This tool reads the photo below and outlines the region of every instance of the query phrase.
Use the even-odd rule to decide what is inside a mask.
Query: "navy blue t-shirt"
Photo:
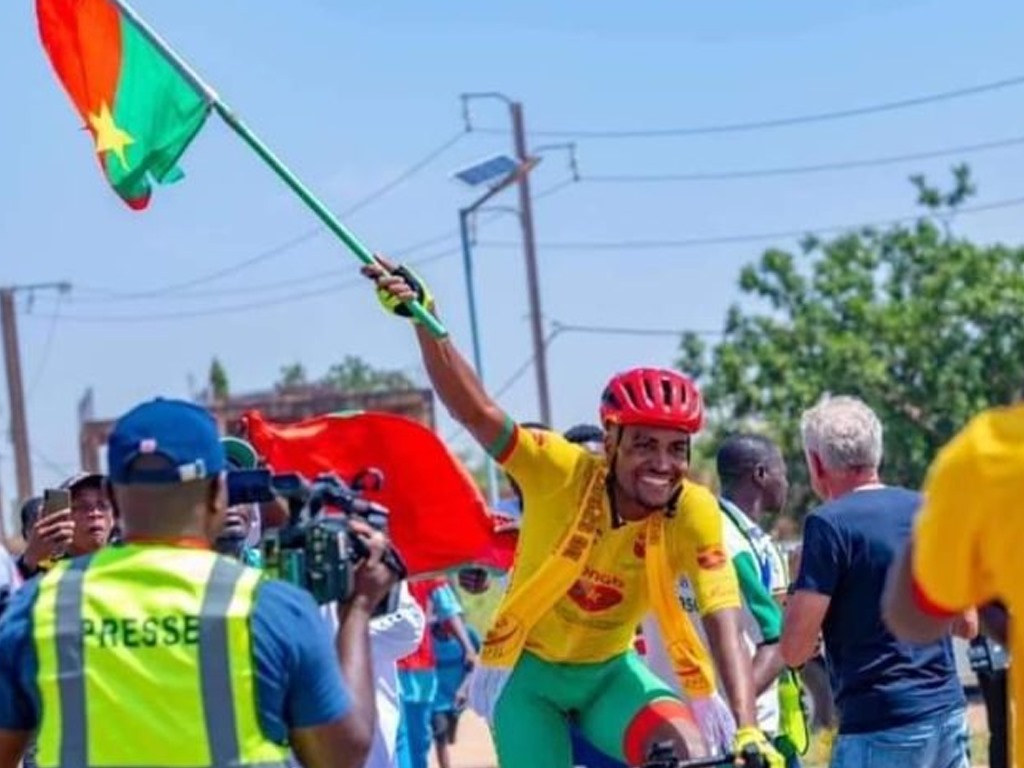
[[[289,730],[325,724],[350,712],[351,704],[341,673],[330,630],[310,595],[288,584],[267,579],[258,586],[250,619],[250,627],[255,664],[257,710],[260,725],[267,739],[285,745]],[[38,663],[33,640],[32,613],[40,582],[37,578],[28,582],[15,595],[0,625],[0,729],[32,731],[39,727],[41,704],[37,680]]]
[[[852,492],[819,508],[806,519],[800,570],[794,589],[831,596],[823,627],[825,647],[831,681],[840,715],[840,733],[861,733],[884,730],[964,706],[965,700],[956,672],[951,638],[921,646],[898,641],[885,627],[881,614],[881,600],[890,567],[907,545],[921,498],[920,493],[900,488],[881,488]]]

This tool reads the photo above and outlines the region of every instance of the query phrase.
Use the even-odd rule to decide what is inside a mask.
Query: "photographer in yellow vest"
[[[282,582],[263,579],[260,572],[213,552],[211,546],[223,525],[226,506],[225,455],[212,417],[199,406],[180,401],[154,400],[132,410],[115,425],[108,443],[109,480],[124,532],[124,543],[61,562],[17,592],[0,627],[0,768],[15,768],[32,736],[37,740],[39,768],[146,768],[150,766],[205,768],[288,765],[292,753],[305,767],[361,766],[371,742],[375,718],[368,631],[371,613],[393,584],[393,576],[379,561],[386,541],[369,527],[358,528],[371,554],[356,572],[356,597],[339,610],[340,630],[335,644],[310,595]]]

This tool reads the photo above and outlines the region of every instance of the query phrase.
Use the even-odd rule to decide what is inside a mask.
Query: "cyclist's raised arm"
[[[438,340],[426,329],[417,324],[416,330],[423,360],[433,388],[454,419],[464,426],[480,445],[494,455],[500,454],[504,442],[510,440],[514,426],[511,420],[486,392],[474,370],[448,338]],[[380,301],[389,309],[397,314],[404,315],[404,302],[417,298],[432,312],[434,302],[423,282],[405,268],[398,268],[381,258],[382,266],[365,266],[362,273],[376,282]]]

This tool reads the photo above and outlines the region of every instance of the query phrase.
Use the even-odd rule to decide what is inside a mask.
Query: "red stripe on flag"
[[[37,0],[37,16],[42,43],[59,78],[89,130],[89,114],[97,112],[104,102],[112,111],[120,74],[122,50],[121,31],[121,17],[115,5],[107,0]]]

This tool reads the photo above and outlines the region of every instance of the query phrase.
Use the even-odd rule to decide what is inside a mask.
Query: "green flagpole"
[[[207,100],[210,105],[231,129],[247,144],[306,205],[348,248],[364,265],[377,264],[373,254],[254,133],[241,120],[202,79],[135,11],[125,0],[111,0],[133,25],[152,43]],[[444,338],[449,334],[441,322],[418,301],[412,301],[407,303],[413,316],[437,338]]]

